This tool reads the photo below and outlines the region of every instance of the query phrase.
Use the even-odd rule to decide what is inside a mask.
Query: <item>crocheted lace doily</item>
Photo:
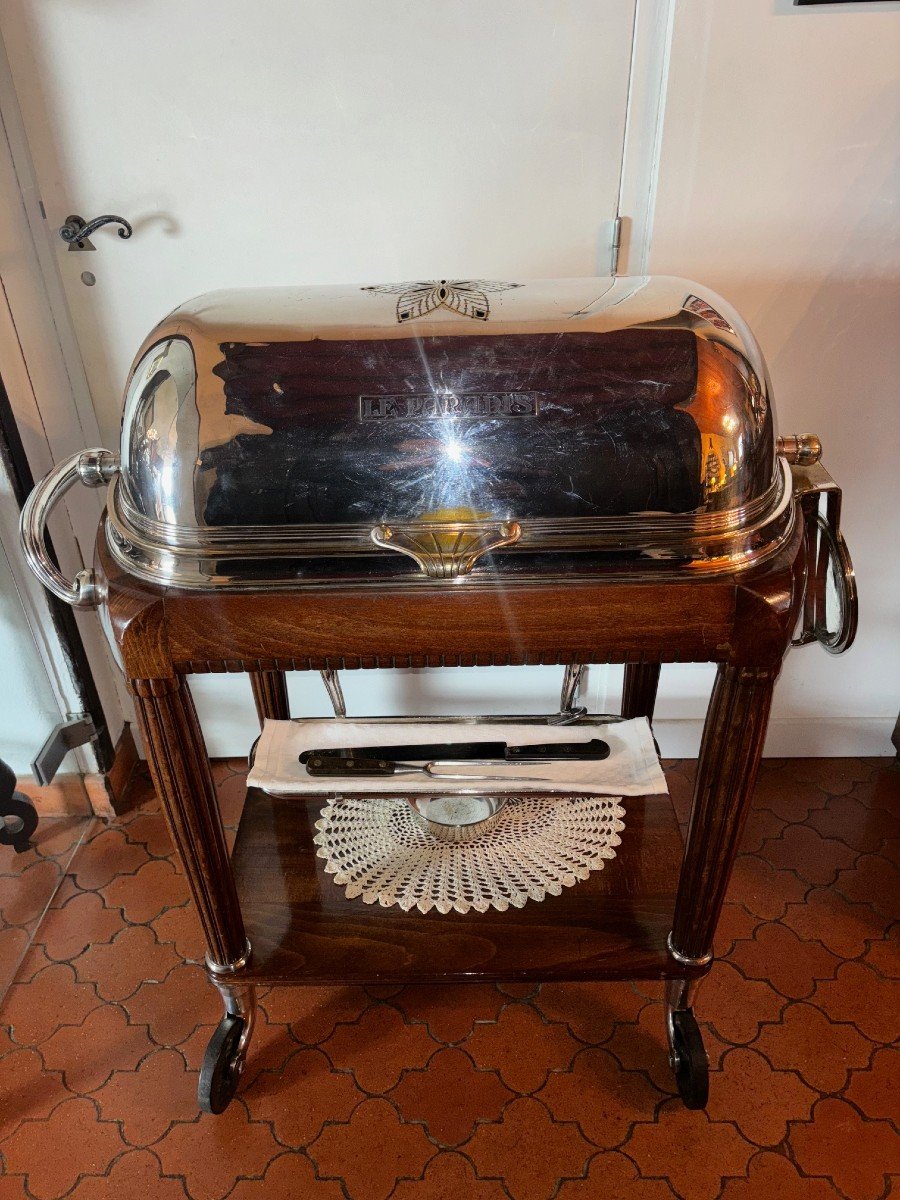
[[[328,800],[316,825],[317,854],[349,898],[362,897],[365,902],[410,909],[467,912],[523,906],[529,899],[539,901],[583,880],[614,857],[624,825],[621,797],[524,795],[511,797],[489,830],[468,843],[449,843],[436,837],[416,820],[405,798],[347,797]]]

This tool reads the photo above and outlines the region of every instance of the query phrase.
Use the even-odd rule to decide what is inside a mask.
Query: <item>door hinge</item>
[[[45,786],[52,782],[65,755],[70,750],[94,741],[99,733],[92,718],[86,714],[76,714],[70,716],[55,727],[36,756],[32,764],[32,771],[39,785]]]
[[[611,224],[610,263],[610,274],[613,276],[617,275],[618,270],[622,236],[623,218],[617,215]]]

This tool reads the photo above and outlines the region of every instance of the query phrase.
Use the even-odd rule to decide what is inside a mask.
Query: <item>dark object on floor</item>
[[[30,849],[30,839],[38,824],[38,814],[31,800],[23,794],[15,790],[16,780],[15,774],[5,761],[0,760],[0,823],[0,844],[13,846],[16,853],[22,853]]]

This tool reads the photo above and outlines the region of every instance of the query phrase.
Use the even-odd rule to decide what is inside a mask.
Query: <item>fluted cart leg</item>
[[[200,1082],[200,1103],[208,1111],[221,1111],[231,1099],[239,1079],[250,1036],[255,1005],[251,986],[240,983],[239,974],[249,961],[250,954],[205,744],[190,693],[182,677],[134,681],[131,685],[154,785],[164,810],[173,842],[181,859],[206,940],[208,971],[225,999],[226,1013],[211,1041]],[[218,1073],[211,1093],[211,1072],[215,1066]],[[210,1094],[214,1095],[216,1108],[211,1106]]]
[[[777,669],[759,670],[724,663],[718,670],[705,726],[669,945],[674,960],[693,969],[708,967],[713,958],[713,939],[753,792],[763,748]],[[672,1062],[681,1095],[688,1107],[701,1107],[706,1103],[708,1065],[692,1007],[697,981],[675,980],[670,982],[667,994],[667,1026]]]
[[[287,720],[290,716],[286,674],[278,670],[250,672],[250,681],[260,726],[262,726],[264,719]]]
[[[625,665],[622,704],[622,716],[628,719],[644,716],[652,722],[656,700],[661,667],[657,663],[630,663]]]

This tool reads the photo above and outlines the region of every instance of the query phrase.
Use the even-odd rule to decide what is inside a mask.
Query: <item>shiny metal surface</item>
[[[663,559],[708,570],[732,569],[774,550],[790,522],[786,473],[778,467],[771,397],[764,362],[750,331],[723,300],[695,284],[673,278],[490,283],[474,280],[366,287],[285,288],[210,294],[178,308],[147,338],[128,383],[122,429],[122,476],[110,496],[109,529],[112,551],[127,568],[144,578],[186,587],[279,586],[304,580],[310,558],[357,558],[400,551],[436,579],[477,576],[479,554],[488,555],[490,568],[520,553],[592,549],[624,555],[641,570]]]
[[[381,548],[393,550],[412,558],[429,579],[450,579],[470,573],[478,560],[492,551],[515,544],[521,537],[521,527],[516,521],[506,521],[492,529],[484,527],[484,523],[420,521],[416,524],[396,525],[380,525],[371,531],[372,541]]]
[[[338,672],[331,668],[325,668],[319,673],[329,698],[335,717],[341,719],[346,717],[346,704]]]
[[[751,333],[724,300],[686,280],[644,277],[524,283],[446,280],[382,286],[261,289],[205,295],[177,309],[155,329],[139,352],[125,392],[119,474],[108,451],[93,451],[63,464],[38,487],[23,516],[23,542],[36,573],[59,597],[79,606],[98,601],[93,576],[85,571],[71,584],[56,571],[43,546],[43,522],[53,501],[78,478],[93,484],[110,480],[105,535],[112,555],[134,577],[165,586],[256,590],[347,585],[467,588],[553,580],[561,587],[587,579],[732,573],[772,556],[790,539],[808,492],[838,490],[817,462],[822,446],[813,435],[777,437],[766,367]],[[849,646],[855,626],[855,582],[836,519],[828,519],[843,615],[837,632],[814,622],[807,631],[833,651]],[[338,716],[345,710],[337,679],[324,678]]]
[[[45,587],[60,599],[74,607],[81,608],[93,607],[102,600],[92,569],[80,570],[71,582],[64,577],[51,558],[46,543],[46,523],[56,503],[78,482],[90,487],[105,486],[118,472],[118,456],[100,447],[76,453],[56,466],[34,489],[26,501],[20,517],[20,536],[25,556],[30,568]]]
[[[800,632],[791,642],[795,647],[817,642],[829,653],[842,654],[851,647],[855,639],[858,623],[858,592],[854,568],[841,527],[842,490],[817,459],[793,468],[794,495],[801,500],[806,499],[806,532],[810,567],[807,575]],[[829,601],[832,597],[837,609],[837,622],[830,620]],[[815,504],[809,504],[809,498],[815,498]],[[825,515],[820,511],[824,500]]]
[[[577,704],[586,667],[583,663],[567,664],[564,670],[560,699],[560,714],[571,714],[577,711],[584,713],[586,709],[580,708]]]
[[[461,843],[469,842],[481,836],[493,828],[509,799],[508,794],[471,794],[456,793],[448,795],[429,795],[413,794],[405,797],[416,820],[424,830],[442,841]]]
[[[778,436],[776,443],[777,452],[789,463],[806,466],[820,461],[822,452],[822,445],[820,439],[814,435],[795,435]]]

